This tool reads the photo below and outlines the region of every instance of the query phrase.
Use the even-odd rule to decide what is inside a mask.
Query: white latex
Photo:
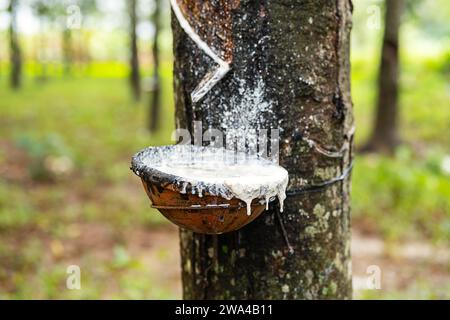
[[[255,157],[236,157],[232,155],[219,152],[212,152],[207,148],[200,152],[191,154],[174,152],[162,157],[155,163],[151,158],[143,159],[144,163],[150,167],[159,171],[176,176],[178,181],[182,183],[189,183],[194,186],[196,190],[200,190],[199,196],[202,196],[201,187],[202,184],[214,185],[222,185],[227,187],[235,197],[245,202],[247,206],[247,214],[251,214],[251,204],[254,199],[260,199],[265,200],[267,210],[270,199],[278,197],[280,204],[280,210],[283,211],[283,203],[286,197],[285,192],[288,181],[288,173],[285,169],[278,165],[263,159],[258,159]]]

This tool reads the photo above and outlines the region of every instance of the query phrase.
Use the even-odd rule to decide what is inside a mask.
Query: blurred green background
[[[130,19],[127,8],[131,1],[17,1],[17,32],[23,61],[21,87],[10,89],[9,0],[0,0],[0,299],[124,298],[128,299],[181,298],[177,230],[152,209],[137,178],[128,169],[131,155],[144,146],[168,144],[174,126],[170,21],[168,1],[137,0],[137,47],[139,52],[141,93],[140,99],[134,99],[129,83]],[[352,192],[353,222],[353,267],[356,298],[450,298],[450,3],[444,0],[426,1],[408,1],[402,20],[400,48],[401,65],[399,132],[403,141],[391,155],[372,153],[358,155],[353,173]],[[367,140],[373,127],[377,88],[377,79],[383,31],[383,1],[354,0],[352,48],[352,90],[357,128],[356,144],[361,147]],[[160,6],[158,38],[161,99],[158,130],[147,130],[152,96],[156,93],[154,60],[152,52],[156,3]],[[369,265],[379,265],[382,272],[382,289],[364,290],[366,270]],[[66,268],[73,263],[81,268],[81,290],[67,290],[66,285]],[[67,19],[74,15],[73,4],[81,8],[81,24],[70,30],[69,47],[64,47]]]

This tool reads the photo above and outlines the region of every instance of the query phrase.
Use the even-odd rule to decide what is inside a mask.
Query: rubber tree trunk
[[[399,32],[404,3],[403,0],[386,0],[385,25],[381,57],[378,80],[378,93],[375,123],[372,135],[366,148],[369,151],[380,151],[392,153],[399,142],[398,129],[398,117],[399,65]]]
[[[295,193],[299,189],[333,179],[342,174],[352,161],[352,147],[342,148],[345,144],[352,145],[351,133],[353,125],[349,72],[349,48],[352,4],[349,0],[261,1],[207,1],[207,5],[199,6],[196,1],[180,0],[179,3],[195,31],[217,51],[222,50],[231,67],[230,72],[206,94],[200,102],[192,103],[191,92],[210,69],[216,66],[182,29],[176,17],[172,14],[172,25],[174,37],[174,80],[177,127],[192,129],[192,121],[202,121],[204,130],[212,127],[226,131],[232,123],[239,129],[252,128],[280,128],[280,164],[288,170],[290,178],[284,212],[280,213],[277,203],[249,225],[235,232],[216,236],[197,234],[180,229],[180,246],[182,266],[183,298],[188,299],[312,299],[329,298],[346,299],[352,297],[350,245],[349,177],[315,192]],[[341,156],[329,157],[333,152],[319,152],[305,140],[317,142],[322,150],[345,150]]]
[[[149,128],[150,132],[156,132],[159,128],[159,119],[161,104],[160,106],[161,92],[161,83],[159,69],[160,60],[159,57],[159,46],[158,39],[160,31],[160,24],[161,0],[155,0],[155,8],[152,19],[154,27],[154,34],[152,50],[153,64],[153,75],[152,80],[153,88],[152,95],[150,100],[149,119]]]
[[[130,73],[129,78],[132,91],[134,99],[139,101],[141,94],[140,76],[139,65],[138,51],[137,36],[137,0],[129,0],[129,4],[130,30]]]
[[[20,45],[18,37],[17,28],[17,18],[18,0],[11,0],[8,9],[10,16],[9,39],[10,37],[10,62],[11,66],[10,77],[10,85],[13,89],[17,89],[21,87],[22,67],[22,57]]]

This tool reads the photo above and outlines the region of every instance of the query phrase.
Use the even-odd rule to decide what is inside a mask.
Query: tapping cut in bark
[[[213,2],[207,1],[198,2],[194,1],[170,0],[173,11],[181,27],[195,44],[209,57],[218,65],[211,70],[210,69],[190,95],[193,103],[199,102],[229,71],[233,58],[233,45],[231,35],[231,10],[237,6],[238,1],[217,1]],[[209,28],[211,24],[215,25],[213,29]]]

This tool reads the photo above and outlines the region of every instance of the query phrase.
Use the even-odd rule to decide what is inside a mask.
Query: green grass
[[[430,239],[436,242],[448,243],[450,232],[450,172],[445,172],[442,166],[445,156],[441,152],[430,150],[424,159],[416,158],[409,147],[402,147],[397,150],[395,157],[391,158],[370,155],[357,159],[353,175],[352,203],[353,207],[353,216],[356,222],[363,220],[370,223],[376,231],[383,233],[386,238],[391,240],[423,238]]]
[[[151,229],[167,223],[160,215],[151,209],[138,180],[129,169],[130,158],[137,151],[145,146],[171,143],[170,134],[174,125],[170,78],[165,77],[160,131],[152,135],[146,130],[148,94],[141,103],[133,103],[125,79],[110,78],[94,79],[51,79],[42,85],[28,80],[23,90],[16,92],[2,89],[0,93],[0,167],[14,174],[6,174],[7,178],[0,181],[0,298],[96,298],[103,296],[136,298],[153,297],[166,298],[175,295],[161,284],[142,289],[143,284],[139,279],[143,277],[150,278],[143,264],[127,256],[126,248],[121,245],[136,227]],[[107,258],[76,254],[74,258],[80,265],[95,266],[94,270],[83,274],[83,291],[65,290],[66,268],[73,256],[70,252],[58,253],[58,247],[73,240],[70,235],[72,229],[80,228],[79,224],[90,224],[106,226],[111,230],[110,245],[121,250],[105,249]],[[61,159],[70,164],[68,172],[60,172],[48,166],[48,159]]]

